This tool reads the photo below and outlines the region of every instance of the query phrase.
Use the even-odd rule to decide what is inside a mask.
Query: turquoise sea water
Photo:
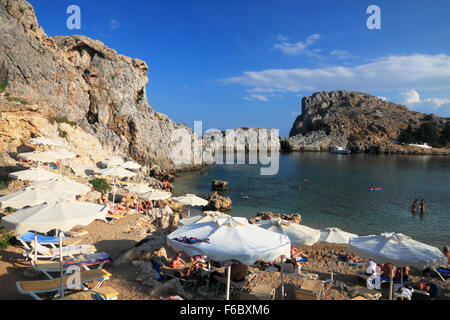
[[[376,234],[383,232],[398,232],[406,234],[419,241],[440,247],[450,244],[450,157],[442,157],[402,155],[376,155],[362,154],[338,155],[327,153],[308,153],[280,154],[280,168],[278,174],[271,176],[261,176],[259,165],[216,165],[207,168],[208,175],[198,175],[206,169],[179,173],[174,183],[174,195],[194,193],[202,197],[211,191],[211,180],[220,179],[229,181],[231,189],[222,193],[232,198],[233,206],[232,215],[236,216],[253,217],[259,211],[269,211],[288,214],[298,212],[302,215],[302,224],[315,228],[338,227],[343,230],[361,235]],[[414,215],[410,208],[414,198],[425,199],[428,203],[424,214],[420,214],[420,208]],[[372,183],[378,187],[382,187],[384,191],[368,192],[368,186]]]

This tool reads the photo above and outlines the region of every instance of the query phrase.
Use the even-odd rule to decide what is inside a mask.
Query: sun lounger
[[[358,288],[360,289],[356,289],[356,294],[359,295],[363,296],[369,299],[370,300],[378,300],[382,297],[382,293],[379,291],[374,289],[362,288]]]
[[[85,290],[81,291],[62,297],[61,297],[56,300],[117,300],[119,293],[115,290],[111,288],[107,287],[103,287],[93,290]]]
[[[85,270],[90,270],[90,266],[97,266],[97,269],[102,269],[105,264],[109,264],[113,263],[111,256],[109,254],[102,252],[98,253],[94,253],[85,255],[80,255],[73,257],[65,257],[63,263],[63,268],[67,269],[70,266],[77,266]],[[50,280],[54,278],[48,273],[60,272],[60,261],[54,261],[32,260],[31,262],[34,270],[44,273]]]
[[[352,300],[370,300],[362,296],[357,296],[351,299]]]
[[[37,259],[41,258],[53,260],[54,259],[59,258],[60,248],[54,247],[49,248],[38,243],[30,242],[32,251],[26,256],[34,261],[35,256],[34,249],[36,248],[37,253],[36,257]],[[67,256],[72,257],[75,255],[82,254],[96,253],[96,248],[92,245],[69,245],[67,246],[63,246],[62,251],[63,257]]]
[[[60,278],[56,278],[51,280],[24,281],[16,282],[16,286],[20,294],[28,295],[32,296],[35,300],[43,300],[38,294],[44,294],[48,293],[57,292],[53,298],[59,297],[60,293]],[[102,285],[104,281],[110,278],[111,274],[105,270],[99,270],[98,269],[94,270],[84,271],[80,273],[80,285],[85,288],[85,284],[90,282],[99,281],[94,289],[98,288]],[[64,276],[63,281],[63,290],[69,290],[69,281],[71,276]]]
[[[251,290],[250,295],[254,296],[257,300],[274,300],[275,298],[275,288],[269,286],[263,285],[257,285]]]
[[[324,285],[324,281],[316,280],[305,280],[302,284],[300,288],[295,290],[295,295],[297,300],[320,300],[322,296],[322,293]]]
[[[242,281],[238,282],[230,280],[230,287],[237,290],[242,291],[243,289],[256,275],[255,273],[251,272],[250,274],[246,276],[246,278]],[[214,278],[217,281],[225,285],[227,284],[227,278],[215,275]]]
[[[31,246],[31,243],[34,243],[34,233],[29,232],[17,238],[24,248],[23,252],[22,252],[25,257],[30,258],[34,258],[34,250]],[[59,237],[53,237],[45,236],[37,234],[36,237],[38,244],[44,246],[42,249],[44,252],[48,251],[44,247],[50,248],[58,248],[59,242]],[[62,242],[63,240],[63,245],[75,245],[82,241],[81,240],[72,238],[63,237]],[[41,255],[38,251],[38,257],[41,257]],[[44,253],[44,256],[47,256],[48,254]],[[30,245],[27,244],[30,243]]]

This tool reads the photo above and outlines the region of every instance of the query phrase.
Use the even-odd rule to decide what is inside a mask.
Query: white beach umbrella
[[[116,157],[111,157],[111,158],[105,161],[102,162],[109,167],[119,166],[123,164],[124,162],[124,160],[122,158],[118,157],[114,156]]]
[[[134,161],[127,161],[118,165],[121,167],[127,169],[140,169],[141,167],[141,165]]]
[[[34,183],[24,189],[29,190],[33,189],[48,190],[53,190],[57,192],[59,191],[69,193],[76,195],[84,195],[92,189],[88,186],[70,179],[62,178],[57,178]]]
[[[372,260],[379,264],[386,263],[391,263],[398,267],[413,266],[419,270],[423,270],[430,267],[438,267],[446,262],[446,256],[437,248],[412,239],[410,237],[400,233],[383,233],[380,235],[372,235],[359,237],[351,239],[348,246],[349,251],[354,251],[361,256]]]
[[[202,255],[206,255],[215,261],[223,262],[225,261],[236,260],[246,265],[252,265],[259,259],[270,262],[274,260],[281,255],[290,256],[290,251],[291,245],[288,237],[284,235],[265,230],[248,223],[247,218],[235,217],[217,217],[209,222],[186,225],[179,228],[167,236],[167,244],[177,252],[182,251],[186,252],[189,256]],[[185,237],[194,237],[198,239],[209,239],[208,242],[203,242],[192,244],[184,243],[173,239]]]
[[[133,177],[137,174],[133,172],[120,167],[108,167],[108,168],[97,171],[96,173],[101,175],[113,177],[114,179],[113,201],[113,205],[115,203],[116,183],[116,178],[129,177]]]
[[[52,154],[59,160],[66,160],[75,158],[77,155],[74,153],[66,149],[57,149],[59,150],[46,151],[46,153],[51,154]]]
[[[290,256],[290,252],[291,244],[287,236],[260,228],[248,223],[247,218],[233,217],[216,217],[213,221],[182,226],[167,236],[167,245],[177,252],[183,251],[190,256],[201,255],[205,255],[214,261],[225,262],[236,260],[245,265],[251,265],[260,260],[269,262],[274,260],[280,256]],[[194,237],[200,240],[208,240],[190,244],[176,240],[185,237],[189,238]],[[227,300],[229,296],[230,265],[228,269],[227,294]]]
[[[9,176],[10,178],[18,180],[41,181],[57,178],[59,178],[59,175],[41,168],[31,168],[31,169],[10,173]]]
[[[321,229],[320,232],[321,232],[319,241],[322,242],[337,244],[348,244],[348,243],[350,239],[358,237],[358,235],[356,234],[350,233],[343,231],[338,228],[334,227],[328,227],[330,228]]]
[[[18,154],[18,157],[24,159],[28,161],[43,162],[56,162],[59,160],[55,154],[48,151],[44,151],[46,152],[30,152],[22,153]]]
[[[184,205],[193,206],[204,206],[208,204],[208,201],[197,196],[193,194],[187,194],[182,196],[176,197],[173,198],[174,201],[180,203]]]
[[[173,195],[169,192],[155,189],[150,191],[139,195],[138,198],[144,200],[148,201],[157,200],[163,200],[168,199]]]
[[[109,168],[99,170],[95,173],[100,174],[106,176],[114,177],[115,178],[132,177],[136,176],[136,173],[133,172],[120,167],[107,167]]]
[[[273,219],[271,220],[263,220],[255,223],[256,226],[275,232],[279,233],[284,234],[289,237],[292,245],[296,247],[298,246],[305,245],[311,246],[315,243],[318,242],[321,234],[320,230],[318,230],[302,225],[294,223],[281,219]]]
[[[125,188],[128,192],[138,194],[140,194],[148,192],[154,190],[154,189],[145,185],[141,184],[137,184],[137,185],[126,186]]]
[[[43,204],[29,208],[22,209],[1,219],[1,226],[8,230],[12,230],[18,234],[23,234],[29,231],[33,231],[45,233],[53,229],[58,229],[64,231],[68,231],[77,225],[88,225],[96,219],[105,220],[108,209],[108,205],[101,205],[89,202],[69,201],[59,202],[55,202],[47,204]]]
[[[18,154],[18,157],[29,161],[42,162],[56,162],[60,160],[64,160],[76,158],[76,154],[65,149],[60,149],[62,150],[55,150],[39,152],[32,152],[22,153]]]
[[[217,211],[205,211],[204,214],[197,215],[190,217],[184,218],[179,220],[179,225],[186,225],[200,223],[213,221],[216,217],[221,217],[219,216],[226,217],[230,217],[230,215]]]
[[[349,241],[348,250],[356,253],[362,257],[373,260],[376,264],[390,263],[398,267],[402,268],[406,266],[413,266],[419,270],[423,270],[427,268],[435,268],[447,262],[447,257],[437,248],[414,240],[404,234],[388,233],[383,233],[380,235],[371,235],[354,238]],[[393,268],[391,268],[390,299],[392,298],[393,278]]]
[[[12,207],[13,208],[22,208],[26,206],[33,206],[41,204],[45,202],[53,201],[57,200],[58,201],[71,200],[75,201],[75,194],[58,190],[50,190],[30,189],[26,189],[1,197],[0,198],[0,208]]]
[[[61,147],[65,144],[61,141],[57,140],[53,140],[43,137],[39,137],[37,138],[33,138],[28,140],[29,143],[35,145],[45,145]]]

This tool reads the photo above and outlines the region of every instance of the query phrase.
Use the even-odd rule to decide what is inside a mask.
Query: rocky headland
[[[322,91],[302,99],[302,111],[295,121],[290,131],[289,138],[280,138],[281,150],[286,151],[328,151],[332,148],[338,146],[350,149],[353,152],[426,154],[450,154],[450,149],[442,148],[427,149],[405,145],[398,144],[397,141],[402,131],[408,127],[417,128],[426,121],[431,122],[441,131],[448,120],[434,115],[427,115],[409,110],[406,106],[384,101],[377,97],[364,93],[342,90],[328,92]]]

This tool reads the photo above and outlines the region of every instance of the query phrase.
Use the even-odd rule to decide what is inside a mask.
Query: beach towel
[[[89,266],[97,265],[107,263],[113,264],[113,261],[110,255],[104,252],[99,252],[97,253],[87,254],[86,256],[82,255],[81,255],[74,257],[66,257],[63,261],[64,264],[68,265]]]
[[[208,243],[209,243],[209,239],[207,238],[203,239],[199,239],[195,237],[189,237],[183,236],[185,237],[175,238],[171,239],[174,240],[178,242],[189,244],[194,244],[203,242]]]
[[[309,260],[305,257],[296,257],[296,261],[299,262],[306,262]]]
[[[51,243],[55,244],[59,243],[59,237],[53,237],[37,234],[36,238],[38,243]],[[25,242],[29,242],[34,241],[34,233],[32,232],[27,232],[19,238],[21,240]],[[62,240],[67,239],[63,235]]]
[[[62,254],[65,255],[85,254],[92,253],[92,245],[87,244],[89,245],[71,245],[63,247],[62,248]],[[60,251],[60,248],[51,248],[50,251],[52,255],[59,255]]]

